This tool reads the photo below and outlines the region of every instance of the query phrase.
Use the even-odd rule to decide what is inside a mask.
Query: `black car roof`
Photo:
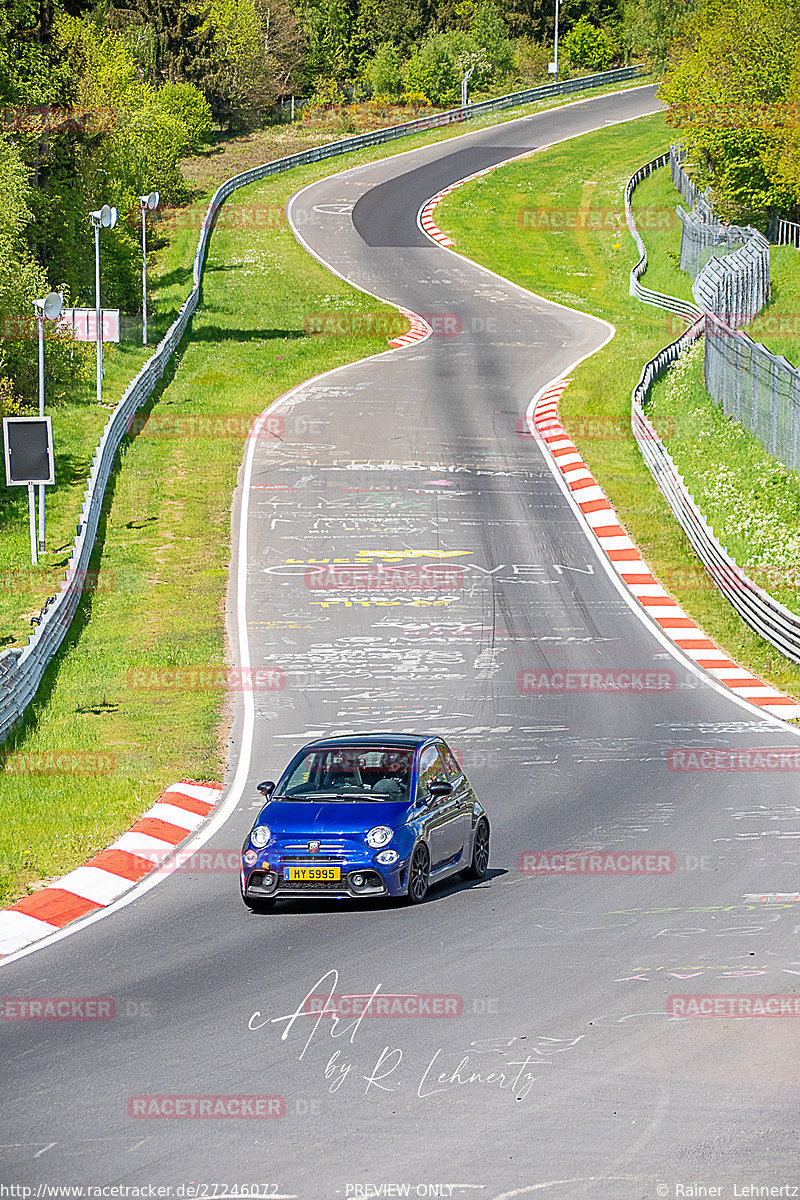
[[[406,749],[415,749],[432,740],[440,735],[390,734],[353,734],[349,735],[319,739],[308,743],[302,749],[333,747],[356,745],[360,747],[367,746],[377,746],[394,747]]]

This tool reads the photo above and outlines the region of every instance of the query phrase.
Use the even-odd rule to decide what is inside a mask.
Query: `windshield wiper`
[[[322,792],[302,792],[291,795],[285,794],[274,799],[289,801],[300,800],[316,801],[322,799],[326,800],[333,799],[335,800],[347,798],[362,798],[368,793],[358,792],[334,791],[324,791]]]

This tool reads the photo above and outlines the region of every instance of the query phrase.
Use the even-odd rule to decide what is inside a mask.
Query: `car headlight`
[[[376,826],[367,833],[366,839],[369,846],[376,849],[386,846],[392,840],[393,834],[393,830],[385,826]]]
[[[395,850],[386,850],[376,856],[376,861],[383,865],[391,865],[398,861],[399,855]]]
[[[266,847],[269,843],[271,839],[271,832],[268,826],[257,826],[251,831],[250,840],[252,846],[259,849]]]

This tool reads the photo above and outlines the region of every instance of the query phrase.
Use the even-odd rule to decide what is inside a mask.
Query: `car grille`
[[[307,854],[280,854],[281,861],[285,863],[297,863],[315,866],[338,865],[340,862],[345,860],[347,856],[343,853],[336,857],[328,853],[314,855],[306,853]]]
[[[306,880],[279,880],[279,890],[287,892],[302,891],[316,891],[344,892],[348,889],[345,880],[324,880],[320,881]]]

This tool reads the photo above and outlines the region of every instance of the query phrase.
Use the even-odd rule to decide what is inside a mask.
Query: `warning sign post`
[[[3,419],[3,433],[6,486],[27,486],[28,490],[32,564],[38,563],[34,487],[54,484],[54,462],[51,417],[8,417]]]

